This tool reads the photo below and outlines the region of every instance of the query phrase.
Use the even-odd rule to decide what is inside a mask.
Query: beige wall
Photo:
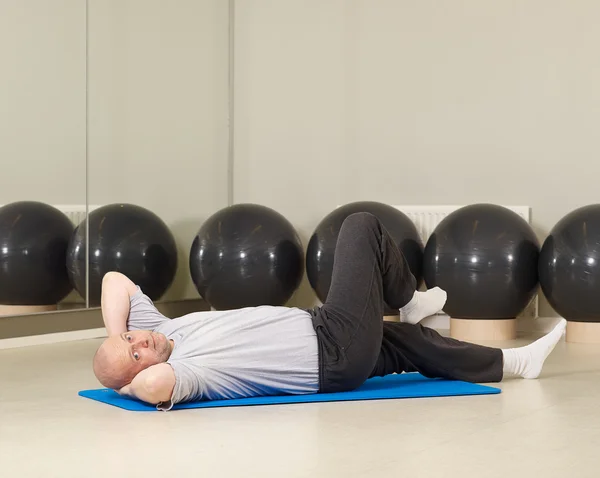
[[[596,186],[599,169],[596,127],[600,119],[598,3],[557,1],[481,2],[470,0],[447,2],[392,0],[241,0],[235,3],[235,202],[254,201],[277,208],[298,227],[305,244],[319,220],[339,203],[367,199],[406,204],[456,204],[481,201],[532,206],[536,231],[542,240],[556,221],[577,206],[597,201]],[[228,106],[228,2],[221,0],[89,0],[89,203],[132,202],[147,207],[161,216],[176,234],[181,254],[179,276],[165,299],[198,297],[188,277],[187,253],[199,224],[227,202]],[[19,199],[35,199],[53,203],[82,204],[85,198],[85,2],[77,0],[6,0],[0,3],[0,57],[3,61],[0,82],[0,157],[4,165],[0,191],[0,204]],[[306,282],[292,304],[305,304],[315,299]],[[542,315],[554,313],[543,303]]]
[[[448,2],[392,0],[247,0],[236,2],[235,201],[255,201],[275,207],[297,225],[306,241],[319,220],[338,204],[365,198],[399,204],[463,204],[481,201],[532,206],[535,226],[541,240],[562,216],[577,206],[598,201],[600,100],[599,3],[559,1],[484,2],[469,0]],[[555,315],[544,301],[541,314]],[[305,284],[300,300],[311,297]]]
[[[0,204],[23,200],[33,200],[57,204],[85,204],[85,114],[85,2],[80,0],[1,0],[0,5],[0,157],[2,168],[0,179]]]
[[[175,234],[179,247],[180,264],[175,283],[163,299],[199,298],[189,276],[188,260],[190,247],[197,229],[208,216],[227,204],[228,106],[228,4],[221,0],[91,0],[89,15],[89,202],[93,205],[121,202],[131,202],[150,209],[160,216]]]

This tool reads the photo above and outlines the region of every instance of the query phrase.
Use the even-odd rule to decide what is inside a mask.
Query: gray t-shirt
[[[139,289],[131,298],[127,330],[152,330],[163,334],[174,341],[174,350],[167,361],[174,370],[176,381],[171,401],[160,405],[159,409],[168,410],[175,404],[184,401],[226,399],[270,395],[318,393],[318,345],[310,314],[298,308],[263,306],[224,311],[196,312],[174,319],[168,319],[157,310],[151,300]]]

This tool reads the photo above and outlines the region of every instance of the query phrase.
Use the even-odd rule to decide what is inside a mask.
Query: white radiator
[[[394,207],[407,215],[415,224],[424,244],[426,243],[431,234],[439,223],[449,214],[464,206],[456,205],[433,205],[429,206],[407,205],[394,205]],[[538,296],[536,294],[529,305],[523,312],[520,317],[533,318],[538,318]],[[529,223],[531,222],[531,210],[529,206],[503,206],[516,213]]]
[[[425,243],[438,224],[448,215],[463,206],[458,205],[430,206],[417,206],[411,205],[407,206],[399,205],[394,207],[400,210],[408,216],[414,223],[424,242]],[[530,224],[530,206],[503,206],[518,214]]]
[[[72,222],[77,227],[86,217],[86,205],[52,205],[57,209],[63,212]],[[90,212],[100,207],[100,206],[95,205],[88,206],[88,211]]]

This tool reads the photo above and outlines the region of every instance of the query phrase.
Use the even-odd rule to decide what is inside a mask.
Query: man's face
[[[167,361],[171,352],[171,346],[166,336],[160,333],[144,330],[127,332],[113,338],[115,343],[115,349],[116,353],[122,356],[123,360],[130,363],[135,368],[139,367],[140,371],[153,365]]]
[[[172,347],[166,336],[160,333],[143,330],[126,332],[120,335],[110,337],[100,346],[97,363],[98,371],[97,376],[103,376],[123,386],[130,382],[139,372],[153,365],[167,361],[171,353]]]

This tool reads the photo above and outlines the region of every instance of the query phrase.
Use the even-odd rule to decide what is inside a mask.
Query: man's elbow
[[[124,288],[127,292],[130,297],[136,293],[137,287],[128,277],[123,274],[119,272],[113,271],[109,271],[103,276],[102,283],[102,288],[103,290]]]
[[[174,386],[173,384],[159,376],[148,376],[144,382],[144,401],[155,405],[160,403],[169,401],[171,399]]]
[[[110,271],[106,273],[105,273],[102,280],[103,284],[120,280],[122,280],[125,276],[121,273],[114,271]]]

